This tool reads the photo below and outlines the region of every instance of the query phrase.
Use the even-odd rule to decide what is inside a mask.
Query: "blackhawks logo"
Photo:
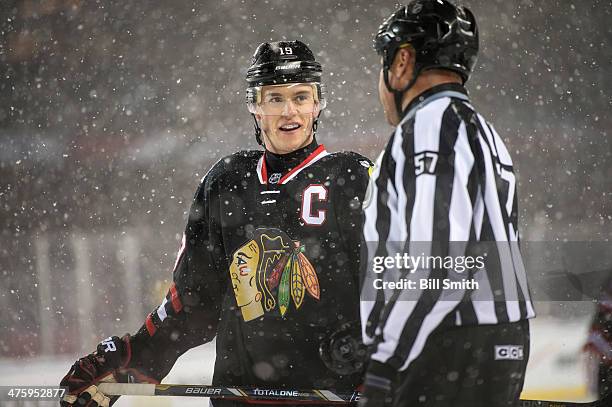
[[[283,231],[276,229],[256,229],[253,238],[237,249],[233,255],[230,267],[230,275],[235,296],[245,321],[249,321],[259,317],[277,307],[282,317],[286,314],[292,301],[297,310],[302,306],[306,293],[317,300],[320,298],[320,289],[317,275],[313,266],[304,254],[304,246],[298,241],[294,241]]]

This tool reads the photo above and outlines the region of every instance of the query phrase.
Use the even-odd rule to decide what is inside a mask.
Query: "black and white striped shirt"
[[[375,165],[364,204],[365,216],[363,234],[368,262],[362,261],[366,274],[362,291],[361,313],[364,342],[374,347],[371,359],[397,371],[405,369],[421,353],[430,334],[438,327],[493,324],[518,321],[535,316],[529,293],[526,274],[518,245],[516,183],[511,158],[503,141],[490,124],[474,111],[462,86],[457,84],[444,84],[430,89],[412,102]],[[470,279],[478,283],[478,289],[438,288],[430,289],[372,290],[372,262],[375,257],[393,257],[400,253],[421,256],[460,256],[484,254],[484,266],[461,275],[445,266],[424,267],[411,273],[400,273],[402,278],[416,280]],[[385,270],[382,275],[389,281],[396,270]]]

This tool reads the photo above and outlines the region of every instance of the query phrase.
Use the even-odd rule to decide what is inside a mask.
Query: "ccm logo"
[[[524,354],[522,345],[496,345],[494,349],[495,356],[495,360],[523,360],[523,356]]]

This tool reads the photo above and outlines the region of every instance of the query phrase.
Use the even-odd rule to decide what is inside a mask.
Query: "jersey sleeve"
[[[148,315],[144,324],[130,340],[132,353],[129,367],[144,374],[145,376],[159,381],[168,374],[178,357],[189,349],[212,340],[215,336],[220,314],[221,304],[226,286],[221,278],[221,270],[227,269],[227,261],[223,247],[219,218],[218,185],[219,163],[203,179],[196,192],[189,214],[180,249],[173,269],[173,280],[162,303]]]
[[[444,114],[432,115],[425,111],[417,112],[416,117],[406,122],[393,139],[391,148],[386,151],[381,170],[377,171],[375,204],[378,208],[370,227],[375,229],[386,257],[407,254],[424,258],[431,257],[463,256],[466,247],[460,243],[469,241],[472,225],[473,202],[477,193],[474,168],[475,161],[468,139],[465,123],[450,108]],[[415,282],[414,289],[404,289],[386,295],[387,300],[378,317],[369,370],[372,374],[389,378],[407,367],[421,352],[430,334],[448,318],[466,294],[466,289],[446,289],[442,283],[446,279],[461,279],[467,277],[435,264],[428,267],[420,267],[409,273],[403,273],[399,270],[384,270]],[[438,288],[419,289],[421,280],[438,281]]]
[[[337,185],[334,189],[335,199],[342,203],[336,207],[336,215],[339,228],[340,237],[339,241],[344,245],[345,260],[348,265],[346,268],[352,272],[353,281],[358,287],[360,275],[360,265],[361,232],[363,220],[362,206],[366,192],[370,173],[373,163],[367,158],[356,153],[348,153],[346,165],[342,167],[341,171],[337,178]]]

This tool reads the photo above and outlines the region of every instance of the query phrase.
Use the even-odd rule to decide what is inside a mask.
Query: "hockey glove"
[[[363,384],[363,389],[358,403],[358,407],[383,407],[392,405],[392,395],[391,380],[368,373],[365,376],[365,380]]]
[[[129,382],[127,381],[158,383],[155,379],[145,376],[137,370],[129,368],[132,352],[130,340],[130,336],[126,335],[122,338],[115,336],[107,338],[98,345],[96,351],[76,361],[66,376],[62,379],[60,386],[67,387],[67,393],[60,403],[62,407],[67,406],[94,407],[100,406],[106,407],[111,405],[117,400],[119,396],[107,397],[98,390],[96,385],[102,382]]]

